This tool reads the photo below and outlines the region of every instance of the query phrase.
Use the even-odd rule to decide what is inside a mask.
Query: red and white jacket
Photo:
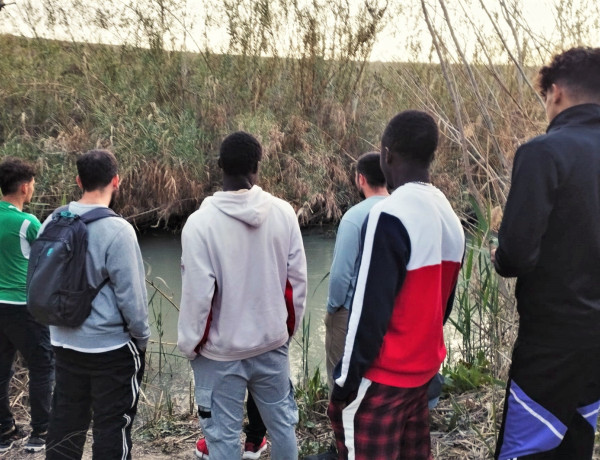
[[[443,193],[431,185],[419,183],[408,183],[395,190],[393,194],[373,207],[364,228],[364,244],[357,284],[351,309],[343,358],[334,371],[335,385],[332,398],[345,399],[358,388],[363,377],[375,382],[396,387],[411,388],[424,385],[436,374],[446,354],[443,336],[443,323],[450,313],[459,272],[464,254],[465,238],[461,224]]]

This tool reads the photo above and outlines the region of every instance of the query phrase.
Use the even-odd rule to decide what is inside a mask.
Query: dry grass
[[[464,393],[460,395],[449,395],[446,399],[442,399],[439,404],[431,413],[431,428],[432,450],[435,458],[444,459],[483,459],[492,458],[494,448],[501,417],[502,402],[504,397],[504,390],[498,387],[484,387],[475,391]]]
[[[598,29],[598,5],[590,0],[557,0],[547,7],[555,14],[557,39],[533,33],[519,7],[519,0],[503,0],[491,5],[481,0],[423,0],[410,10],[400,2],[379,1],[351,3],[341,0],[327,2],[205,1],[206,18],[200,15],[205,37],[191,32],[183,1],[118,1],[107,14],[74,0],[27,7],[25,22],[35,29],[46,16],[55,20],[42,28],[56,27],[78,34],[82,24],[125,39],[119,46],[0,36],[0,75],[4,76],[0,96],[0,156],[15,155],[38,161],[41,171],[38,190],[41,213],[78,195],[74,182],[73,155],[95,147],[113,148],[123,167],[122,212],[139,226],[178,224],[208,194],[218,188],[220,175],[213,160],[222,137],[234,130],[244,129],[258,135],[267,149],[261,182],[265,189],[293,203],[303,225],[336,223],[346,209],[358,200],[349,172],[354,161],[362,152],[376,149],[386,120],[399,111],[411,107],[431,112],[439,122],[442,140],[434,170],[435,181],[463,217],[473,212],[467,196],[473,196],[480,207],[500,208],[506,199],[513,153],[521,142],[543,131],[545,120],[543,105],[534,88],[536,70],[556,49],[556,42],[565,47],[589,43]],[[369,57],[383,27],[401,34],[408,25],[416,31],[401,46],[404,63],[371,63]],[[210,32],[218,25],[229,35],[219,50],[209,48]],[[176,37],[187,37],[197,53],[172,51]],[[391,59],[399,51],[390,46]],[[140,27],[132,34],[132,21]]]
[[[434,458],[442,460],[469,460],[492,459],[502,417],[503,402],[505,390],[498,386],[486,386],[476,390],[460,394],[450,394],[441,399],[437,407],[430,412],[430,427],[432,451]],[[297,435],[301,449],[305,446],[311,450],[321,446],[317,451],[326,451],[328,446],[334,440],[329,421],[325,414],[326,402],[323,402],[322,410],[313,414],[316,427],[309,429],[297,429]],[[593,458],[600,459],[600,444],[597,444]]]
[[[492,458],[495,442],[501,419],[504,389],[497,386],[486,386],[476,390],[457,395],[453,394],[445,396],[431,413],[430,418],[431,441],[434,458],[446,460],[472,460]],[[134,458],[142,458],[150,460],[169,459],[193,459],[194,442],[201,434],[194,416],[182,414],[166,418],[145,428],[140,425],[139,416],[134,431]],[[311,428],[297,427],[297,435],[300,451],[303,455],[326,450],[333,440],[330,424],[326,414],[327,400],[318,402],[317,409],[310,412]],[[24,424],[28,423],[27,392],[27,372],[19,364],[11,386],[11,395],[12,407],[18,422]],[[11,459],[33,459],[44,457],[24,453],[16,449],[9,454]],[[89,449],[91,444],[91,437],[87,443],[85,458],[91,458]],[[594,459],[600,459],[600,445],[596,445]],[[268,452],[260,458],[266,459],[270,458]],[[140,405],[145,404],[142,397]]]
[[[176,224],[181,222],[187,216],[197,209],[202,199],[205,195],[208,183],[202,183],[190,178],[190,174],[184,165],[152,160],[148,161],[140,161],[136,167],[129,166],[121,177],[120,193],[115,202],[115,209],[122,214],[135,226],[143,228],[149,225],[157,226],[161,224],[168,226],[171,221],[176,220]]]
[[[10,406],[14,417],[25,425],[30,423],[28,393],[29,378],[27,370],[24,366],[22,357],[18,353],[14,365],[14,369],[15,371],[10,385],[9,394],[11,403]]]
[[[434,458],[447,460],[460,459],[485,459],[492,458],[491,452],[494,448],[501,415],[497,408],[501,409],[504,391],[497,387],[485,387],[478,390],[458,395],[451,395],[441,400],[437,407],[430,412],[430,423],[432,451]],[[321,411],[313,414],[316,427],[309,429],[297,429],[297,435],[300,446],[307,448],[311,451],[326,451],[328,447],[334,440],[329,421],[325,414],[326,406],[325,400]]]

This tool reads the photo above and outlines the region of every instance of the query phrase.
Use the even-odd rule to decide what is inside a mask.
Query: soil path
[[[138,441],[134,441],[132,452],[132,459],[138,460],[165,460],[169,459],[180,460],[198,460],[194,453],[194,445],[195,439],[190,439],[183,442],[166,439],[161,441],[160,445],[154,445],[154,443],[145,443]],[[46,457],[44,452],[33,454],[25,452],[22,447],[25,441],[14,444],[12,449],[3,455],[0,455],[0,459],[5,460],[42,460]],[[91,446],[91,439],[88,441],[84,452],[83,459],[88,460],[92,459]]]
[[[192,442],[182,448],[175,450],[174,449],[164,453],[161,448],[144,445],[134,445],[132,452],[132,459],[155,460],[165,460],[169,459],[180,460],[198,460],[194,453],[194,443]],[[0,455],[0,459],[13,460],[43,460],[45,456],[44,452],[33,454],[25,452],[21,447],[16,446],[4,455]],[[91,451],[85,451],[82,459],[89,460],[92,458]]]

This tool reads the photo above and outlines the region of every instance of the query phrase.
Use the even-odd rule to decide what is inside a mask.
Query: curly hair
[[[247,132],[241,131],[237,131],[227,136],[223,141],[220,147],[220,152],[219,156],[222,168],[225,174],[232,175],[244,175],[250,173],[256,173],[258,164],[262,157],[262,147],[256,138]]]
[[[553,83],[560,83],[564,85],[576,96],[590,98],[600,102],[600,48],[584,47],[576,47],[554,56],[550,64],[541,68],[538,75],[538,85],[541,95],[545,98]]]
[[[409,161],[424,167],[429,167],[434,157],[434,153],[438,145],[438,128],[434,119],[428,114],[424,112],[415,110],[406,110],[398,114],[391,119],[385,129],[381,141],[382,148],[388,148],[390,152],[394,153]]]
[[[29,182],[35,177],[36,173],[34,166],[20,159],[9,157],[4,160],[0,165],[0,189],[3,195],[10,195],[16,192],[21,184]]]

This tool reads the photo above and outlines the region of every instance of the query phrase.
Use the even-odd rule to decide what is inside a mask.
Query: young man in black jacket
[[[503,420],[496,452],[496,459],[528,458],[543,459],[591,459],[600,399],[600,229],[600,48],[574,48],[554,57],[553,62],[539,71],[539,86],[546,103],[546,111],[550,122],[546,134],[536,137],[519,148],[514,159],[512,184],[499,234],[499,247],[491,253],[496,269],[501,276],[517,277],[516,297],[520,321],[507,388]]]

